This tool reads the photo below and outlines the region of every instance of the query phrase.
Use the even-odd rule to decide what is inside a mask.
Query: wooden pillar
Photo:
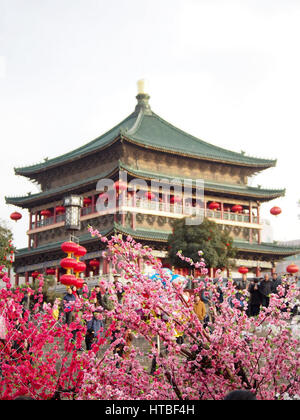
[[[260,271],[260,267],[258,265],[256,268],[256,277],[260,277],[261,273]]]
[[[56,271],[56,278],[57,284],[60,280],[59,269],[57,266]]]
[[[136,230],[136,213],[135,211],[132,214],[132,229],[135,230]],[[134,210],[136,209],[136,191],[134,191],[133,194],[132,201],[133,201],[132,205],[133,205]]]
[[[95,213],[95,206],[96,200],[95,199],[95,195],[93,195],[92,198],[92,213]]]
[[[99,274],[100,276],[103,275],[103,258],[100,257],[99,260],[100,265],[99,266]]]
[[[19,275],[17,272],[15,275],[15,286],[19,286]]]
[[[221,202],[221,218],[223,221],[224,217],[224,204],[225,203]]]
[[[29,274],[27,271],[25,274],[25,284],[28,285],[29,283]]]

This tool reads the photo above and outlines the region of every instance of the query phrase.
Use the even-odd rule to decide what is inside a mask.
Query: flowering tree
[[[1,360],[0,395],[2,399],[12,399],[19,395],[29,394],[35,399],[155,399],[159,400],[222,399],[230,390],[247,389],[255,393],[258,399],[272,399],[295,398],[300,392],[299,338],[294,337],[289,326],[290,311],[298,294],[295,284],[285,281],[278,289],[277,294],[271,296],[269,308],[263,308],[257,318],[248,318],[245,312],[247,297],[244,291],[244,304],[242,310],[232,280],[224,288],[221,279],[217,285],[207,277],[207,268],[200,252],[199,261],[195,262],[179,253],[177,257],[202,270],[203,277],[201,281],[195,280],[195,292],[200,293],[204,290],[210,296],[212,321],[203,326],[193,311],[193,297],[188,298],[182,284],[173,284],[159,262],[153,257],[151,249],[135,242],[130,236],[123,240],[120,235],[107,239],[91,229],[91,234],[106,244],[108,257],[117,271],[122,269],[127,284],[122,285],[100,280],[100,285],[113,304],[113,309],[108,310],[101,307],[100,317],[107,318],[109,323],[88,352],[80,352],[86,331],[85,321],[89,321],[96,307],[93,301],[78,298],[73,309],[78,314],[76,321],[68,325],[54,319],[52,305],[42,303],[41,291],[43,280],[40,276],[40,289],[32,298],[36,301],[33,313],[23,309],[22,302],[25,293],[20,289],[13,291],[6,277],[7,288],[1,290],[0,313],[5,320],[6,329],[0,350]],[[154,281],[140,271],[139,262],[141,258],[160,274],[160,280]],[[143,350],[136,338],[132,340],[132,336],[143,338],[148,344],[150,350]],[[178,344],[175,337],[184,334],[184,344]],[[219,298],[219,287],[223,287],[223,303]],[[149,361],[153,365],[150,373]]]

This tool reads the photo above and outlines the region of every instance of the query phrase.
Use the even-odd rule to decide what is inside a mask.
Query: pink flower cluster
[[[180,257],[194,266],[203,269],[204,277],[196,282],[194,293],[205,293],[209,300],[211,320],[205,326],[194,313],[194,294],[187,300],[186,293],[180,284],[174,287],[159,261],[153,255],[151,249],[136,242],[130,237],[114,236],[108,240],[90,227],[91,234],[107,245],[106,256],[116,272],[123,272],[124,283],[117,285],[101,279],[101,290],[108,295],[114,307],[110,310],[103,309],[101,315],[109,320],[104,331],[94,343],[91,350],[87,352],[78,351],[84,344],[86,325],[96,308],[95,303],[83,298],[78,299],[75,310],[77,314],[76,321],[67,326],[53,317],[53,308],[49,304],[42,306],[41,291],[34,297],[33,291],[7,288],[0,290],[0,313],[5,320],[6,336],[0,343],[0,399],[12,399],[19,395],[28,394],[37,399],[58,399],[165,400],[222,399],[229,391],[237,389],[248,389],[255,393],[258,399],[282,399],[300,394],[300,382],[299,337],[294,337],[290,328],[291,309],[300,293],[294,285],[284,281],[276,295],[271,295],[269,308],[262,309],[258,317],[250,319],[246,314],[248,292],[242,292],[243,308],[235,303],[237,290],[231,280],[225,287],[221,279],[217,284],[208,278],[202,254],[199,263],[187,259],[179,252]],[[152,280],[140,270],[140,259],[158,272],[161,280]],[[35,311],[29,311],[23,303],[26,291],[34,301]],[[179,336],[185,337],[182,345],[177,341]],[[219,299],[221,289],[224,299]],[[122,299],[117,299],[122,291]]]

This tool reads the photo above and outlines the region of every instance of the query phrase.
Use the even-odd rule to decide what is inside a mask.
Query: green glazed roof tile
[[[197,138],[175,127],[151,111],[145,111],[141,108],[139,112],[135,112],[129,115],[126,119],[104,134],[83,146],[63,155],[50,159],[38,164],[15,169],[16,174],[30,176],[53,167],[58,166],[70,161],[81,158],[109,146],[121,136],[131,142],[137,143],[141,146],[197,158],[231,163],[232,164],[255,167],[263,169],[276,165],[276,160],[263,159],[246,156],[242,153],[235,152],[215,146]]]

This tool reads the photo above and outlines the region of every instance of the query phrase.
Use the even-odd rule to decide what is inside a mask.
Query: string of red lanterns
[[[83,286],[84,280],[79,278],[79,273],[86,271],[86,264],[78,259],[85,255],[87,251],[84,247],[77,244],[71,241],[65,242],[61,245],[61,249],[67,254],[67,257],[61,260],[60,265],[63,268],[68,272],[60,277],[60,282],[66,286],[74,286],[78,289]],[[72,270],[74,274],[72,274]]]

